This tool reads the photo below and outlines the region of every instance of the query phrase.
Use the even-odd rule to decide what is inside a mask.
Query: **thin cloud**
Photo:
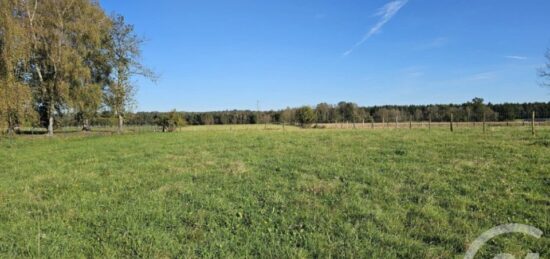
[[[512,55],[510,56],[506,56],[504,57],[508,59],[521,60],[525,60],[528,58],[524,56],[516,56]]]
[[[491,72],[486,72],[474,74],[465,78],[466,81],[479,81],[490,80],[496,78],[496,72],[494,71],[489,71]]]
[[[378,10],[375,16],[380,17],[379,21],[366,33],[362,39],[355,44],[352,48],[342,54],[345,56],[351,54],[356,48],[360,46],[375,34],[379,32],[385,24],[391,20],[403,6],[405,6],[408,0],[397,0],[388,3]]]
[[[410,66],[412,67],[408,67],[401,70],[401,74],[402,73],[408,77],[415,78],[421,77],[425,75],[424,68],[425,67],[419,66]]]
[[[446,37],[438,37],[434,39],[432,39],[432,40],[419,45],[414,49],[418,50],[427,50],[439,48],[445,46],[449,41],[450,40]]]
[[[412,77],[420,77],[424,76],[424,72],[420,71],[416,71],[414,72],[409,72],[407,75],[407,76]]]

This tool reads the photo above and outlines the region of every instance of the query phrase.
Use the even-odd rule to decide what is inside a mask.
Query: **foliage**
[[[27,35],[31,42],[29,65],[32,77],[27,78],[34,89],[39,106],[43,106],[48,118],[49,134],[53,134],[54,115],[71,108],[71,101],[77,101],[73,98],[78,94],[70,94],[74,90],[94,84],[91,71],[95,69],[89,58],[91,53],[97,53],[97,49],[101,48],[102,41],[106,28],[110,26],[110,21],[96,2],[92,2],[88,0],[50,0],[38,1],[25,1],[21,10],[25,18],[23,22],[28,24]]]
[[[1,124],[7,124],[10,130],[26,121],[32,122],[40,117],[40,123],[48,127],[48,131],[51,136],[57,120],[64,120],[67,115],[75,116],[88,129],[88,121],[93,120],[103,106],[109,107],[120,120],[130,105],[134,88],[130,82],[133,76],[140,75],[153,79],[155,74],[140,63],[140,47],[142,40],[136,36],[131,25],[126,24],[121,16],[108,17],[97,1],[87,0],[0,0],[0,114]]]
[[[451,111],[456,122],[477,121],[482,121],[485,114],[486,121],[505,121],[521,119],[530,119],[531,112],[535,110],[537,118],[550,118],[550,103],[521,103],[485,104],[482,98],[475,98],[471,101],[463,104],[439,105],[384,106],[368,107],[361,107],[355,104],[342,106],[323,103],[316,106],[315,111],[316,123],[326,123],[345,122],[345,113],[354,115],[347,118],[354,118],[351,122],[369,122],[373,120],[377,122],[394,122],[396,118],[400,121],[426,121],[431,120],[435,122],[449,121]],[[278,111],[256,111],[241,110],[213,112],[180,112],[189,125],[236,124],[279,123],[293,124],[298,122],[296,114],[298,108],[288,108]],[[128,115],[128,125],[151,125],[156,124],[156,118],[166,113],[158,112],[140,112]],[[356,111],[347,111],[339,107],[350,107]],[[261,118],[260,122],[255,120],[258,116]]]
[[[126,23],[124,17],[120,15],[116,15],[112,17],[113,25],[109,34],[109,48],[108,46],[109,63],[112,68],[110,81],[105,89],[106,103],[119,119],[119,132],[122,131],[123,121],[124,115],[133,103],[134,94],[136,89],[131,80],[136,75],[155,80],[156,76],[153,71],[145,67],[140,63],[141,53],[141,47],[143,40],[136,35],[133,26]]]
[[[304,106],[296,110],[296,121],[302,125],[303,127],[315,122],[316,118],[315,113],[311,107],[307,106]]]
[[[18,1],[10,0],[0,0],[0,33],[0,126],[3,124],[7,126],[9,132],[14,132],[16,127],[21,126],[27,122],[32,122],[36,117],[33,108],[30,88],[22,79],[25,75],[25,70],[27,66],[26,60],[28,60],[29,54],[28,50],[29,42],[25,34],[25,29],[21,22],[22,18],[18,16],[14,16],[11,12],[19,7]]]
[[[157,125],[162,127],[162,132],[169,131],[171,132],[174,131],[179,127],[181,127],[185,125],[185,119],[184,121],[181,115],[174,110],[170,112],[171,113],[161,115],[158,119],[157,121]]]

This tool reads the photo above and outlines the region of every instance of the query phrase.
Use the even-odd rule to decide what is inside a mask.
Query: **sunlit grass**
[[[459,129],[453,134],[446,129],[340,130],[301,129],[287,126],[283,132],[281,125],[240,126],[187,127],[176,133],[149,133],[106,136],[85,134],[53,137],[0,139],[0,257],[235,257],[388,257],[445,258],[462,255],[475,238],[489,228],[506,223],[524,223],[541,229],[545,234],[538,240],[517,234],[497,238],[481,251],[485,256],[507,251],[521,256],[532,250],[541,253],[541,259],[550,256],[550,232],[550,128],[539,128],[536,137],[531,136],[528,127],[492,128],[484,135],[480,129]]]

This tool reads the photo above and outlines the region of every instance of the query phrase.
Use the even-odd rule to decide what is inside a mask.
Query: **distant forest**
[[[530,119],[533,110],[539,120],[550,118],[550,102],[522,103],[485,104],[482,98],[475,98],[471,101],[461,104],[408,105],[392,105],[364,107],[350,102],[341,102],[335,105],[322,103],[310,108],[314,113],[314,123],[367,122],[393,122],[397,119],[399,121],[449,121],[452,113],[454,121],[482,121],[484,116],[487,121],[505,121]],[[300,122],[297,114],[302,107],[279,110],[264,111],[242,110],[237,110],[206,112],[182,112],[178,111],[166,112],[139,112],[127,114],[127,123],[131,125],[156,125],[168,118],[178,117],[184,124],[191,125],[249,124],[278,123],[287,123],[291,124]],[[91,121],[94,125],[116,125],[116,121],[112,121],[112,115],[106,110]],[[71,124],[78,125],[78,120],[66,116],[59,121],[65,125]]]

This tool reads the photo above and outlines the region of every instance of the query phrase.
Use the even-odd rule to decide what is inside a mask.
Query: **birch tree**
[[[48,134],[53,136],[54,122],[54,116],[70,109],[71,95],[71,87],[84,84],[90,81],[91,73],[84,54],[86,49],[96,47],[100,40],[101,27],[108,21],[98,3],[87,0],[30,0],[24,1],[28,28],[28,37],[31,42],[31,51],[30,64],[33,74],[36,100],[46,113]]]
[[[124,115],[133,103],[133,99],[136,88],[132,81],[133,77],[137,76],[141,76],[155,81],[157,78],[156,74],[150,69],[141,64],[141,47],[144,40],[136,34],[132,25],[126,23],[123,16],[116,15],[112,17],[113,24],[110,35],[110,64],[112,68],[110,82],[105,90],[105,95],[106,103],[111,109],[113,113],[118,119],[118,130],[120,134],[123,130],[124,120]]]
[[[72,83],[70,90],[71,106],[76,114],[77,120],[83,124],[83,130],[87,131],[91,130],[90,120],[97,115],[98,111],[103,103],[103,87],[109,83],[109,79],[111,68],[108,63],[109,59],[108,51],[109,49],[109,35],[112,24],[110,19],[101,10],[93,8],[87,14],[91,20],[100,21],[95,28],[88,30],[84,37],[78,38],[80,48],[78,50],[79,54],[83,59],[85,67],[83,73],[76,73],[74,76],[77,80]]]
[[[0,117],[7,125],[9,133],[13,133],[16,125],[18,125],[33,114],[32,100],[30,88],[24,81],[28,57],[28,41],[24,32],[24,26],[22,26],[23,13],[19,1],[13,0],[0,0],[0,40]]]

